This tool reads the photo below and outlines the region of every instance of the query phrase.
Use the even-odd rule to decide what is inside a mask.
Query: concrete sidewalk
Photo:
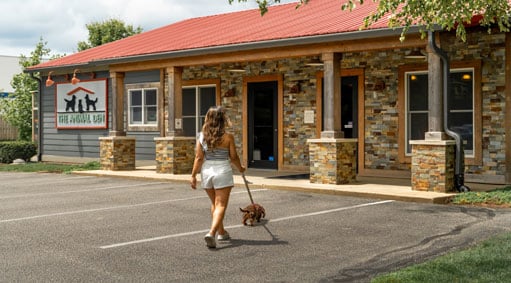
[[[297,191],[350,196],[391,200],[443,204],[448,202],[456,193],[444,193],[413,191],[410,184],[410,180],[405,179],[383,178],[373,178],[367,177],[357,178],[357,182],[349,184],[338,185],[320,184],[311,184],[307,178],[296,178],[297,175],[302,173],[278,173],[268,170],[259,170],[249,169],[245,174],[251,189],[263,188],[268,189]],[[104,170],[76,171],[72,174],[142,179],[156,180],[174,182],[190,182],[190,175],[185,175],[163,174],[156,173],[154,166],[144,166],[132,171],[110,171]],[[244,187],[245,185],[241,175],[234,175],[235,186]]]

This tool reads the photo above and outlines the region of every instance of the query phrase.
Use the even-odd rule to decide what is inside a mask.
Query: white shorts
[[[201,185],[203,189],[220,189],[234,186],[233,173],[231,165],[229,160],[205,160],[202,166],[201,173]]]

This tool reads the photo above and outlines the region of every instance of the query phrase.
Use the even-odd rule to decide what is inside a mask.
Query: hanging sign
[[[108,128],[107,85],[107,79],[96,79],[98,80],[82,81],[76,84],[66,83],[60,83],[56,84],[56,93],[55,97],[56,113],[56,127],[59,129],[103,129]]]

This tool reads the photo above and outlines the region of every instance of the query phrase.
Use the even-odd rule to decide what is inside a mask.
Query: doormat
[[[300,174],[288,175],[276,176],[268,177],[266,178],[273,179],[288,179],[292,180],[297,179],[310,179],[310,174],[306,173],[308,174]]]

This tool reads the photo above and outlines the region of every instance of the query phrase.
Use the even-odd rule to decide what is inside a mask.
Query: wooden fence
[[[17,129],[4,121],[4,120],[0,118],[0,141],[11,140],[16,140],[18,136]]]

